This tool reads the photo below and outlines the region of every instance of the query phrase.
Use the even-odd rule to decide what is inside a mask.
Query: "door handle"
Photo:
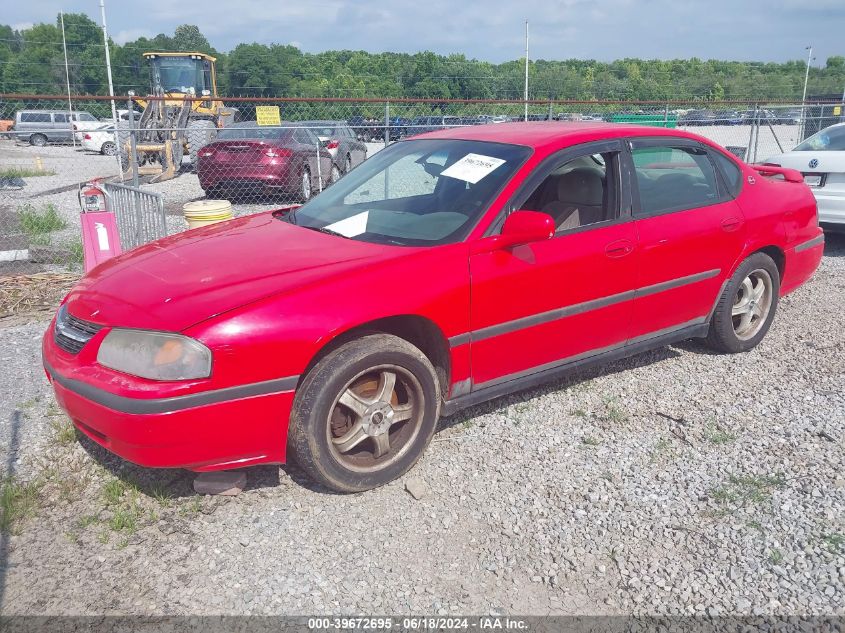
[[[606,246],[605,251],[606,255],[611,258],[621,258],[631,253],[634,248],[632,242],[626,239],[618,240],[611,243]]]
[[[727,232],[731,232],[735,231],[740,228],[742,224],[742,220],[738,218],[734,217],[729,217],[721,220],[721,227],[723,231]]]

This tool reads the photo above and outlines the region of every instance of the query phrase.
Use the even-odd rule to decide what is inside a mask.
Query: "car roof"
[[[610,123],[595,121],[567,122],[553,121],[528,121],[452,128],[425,133],[414,137],[421,139],[451,139],[496,142],[540,148],[555,146],[563,147],[596,140],[635,136],[644,137],[663,136],[703,141],[701,137],[681,130],[632,124]]]

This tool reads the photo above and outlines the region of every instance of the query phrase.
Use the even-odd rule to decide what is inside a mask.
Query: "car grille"
[[[54,339],[57,345],[66,352],[73,354],[77,354],[85,345],[103,326],[76,318],[69,313],[66,306],[62,306],[57,315],[54,333]]]

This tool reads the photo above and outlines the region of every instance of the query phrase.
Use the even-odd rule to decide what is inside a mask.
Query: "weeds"
[[[36,209],[33,205],[28,204],[18,208],[19,220],[22,230],[31,238],[38,236],[42,236],[66,228],[67,224],[61,217],[53,204],[47,204],[40,210]]]
[[[582,438],[582,444],[586,446],[599,446],[602,442],[600,440],[594,437],[590,436],[586,436]]]
[[[19,533],[21,522],[34,514],[38,505],[41,482],[21,482],[10,476],[0,483],[0,532],[9,533]]]
[[[730,443],[736,440],[736,436],[726,431],[721,430],[714,426],[710,426],[705,432],[705,437],[708,442],[715,445],[722,445]]]
[[[823,540],[829,550],[833,552],[838,552],[843,550],[843,546],[845,546],[845,535],[838,533],[835,533],[824,536]]]
[[[68,446],[76,442],[77,438],[76,429],[70,419],[64,416],[55,416],[50,419],[50,425],[52,429],[54,442],[60,446]]]
[[[32,177],[53,176],[57,173],[51,170],[19,167],[9,167],[7,168],[0,169],[0,178],[21,178]]]
[[[769,554],[769,561],[774,564],[779,564],[783,559],[783,555],[781,551],[777,548],[773,548]]]
[[[605,407],[605,414],[604,418],[608,421],[615,423],[622,423],[628,419],[628,413],[619,407],[616,400],[612,398],[609,398],[604,401]]]
[[[731,475],[727,483],[713,490],[710,495],[718,503],[724,505],[738,503],[760,503],[770,498],[774,490],[783,487],[787,481],[783,475],[778,474],[774,475],[747,475],[743,476]]]

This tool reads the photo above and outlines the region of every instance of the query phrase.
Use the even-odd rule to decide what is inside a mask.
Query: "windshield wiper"
[[[347,239],[351,239],[349,237],[331,229],[324,227],[302,226],[304,228],[335,236],[340,237]]]

